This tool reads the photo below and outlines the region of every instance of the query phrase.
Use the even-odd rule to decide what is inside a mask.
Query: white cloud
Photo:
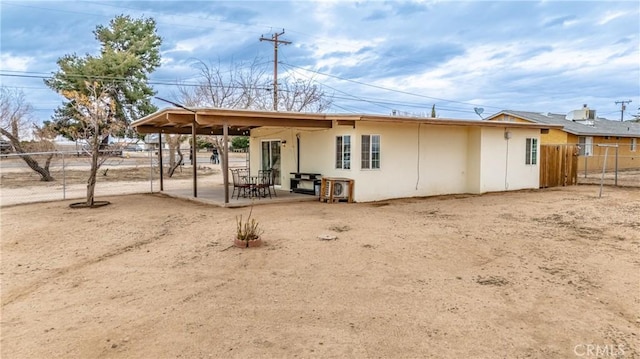
[[[208,34],[202,36],[190,38],[189,39],[177,41],[172,48],[167,50],[163,51],[163,54],[166,54],[174,52],[182,52],[191,53],[203,51],[210,48],[216,44],[212,40],[214,37]]]
[[[604,14],[604,16],[598,21],[597,25],[603,25],[617,18],[627,15],[627,13],[622,11],[612,12],[613,11],[609,11]]]
[[[316,67],[321,68],[330,68],[337,65],[344,66],[355,66],[365,60],[370,60],[372,54],[368,53],[357,53],[361,50],[368,47],[374,47],[385,41],[381,38],[377,38],[365,40],[354,40],[346,38],[335,38],[330,40],[322,39],[316,41],[312,48],[314,58],[316,58]]]
[[[0,68],[4,71],[28,71],[29,65],[35,62],[35,58],[27,56],[14,56],[10,53],[0,53]]]

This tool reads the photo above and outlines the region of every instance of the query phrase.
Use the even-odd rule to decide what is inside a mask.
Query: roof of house
[[[242,135],[252,128],[265,126],[269,127],[318,128],[331,128],[335,125],[348,125],[355,126],[355,122],[416,123],[431,125],[466,126],[475,127],[501,127],[539,129],[560,128],[562,126],[543,123],[520,123],[512,122],[430,118],[359,114],[304,113],[297,112],[263,111],[210,108],[201,108],[188,110],[181,108],[165,108],[133,122],[132,126],[140,133],[179,133],[190,134],[194,129],[192,125],[196,122],[195,134],[221,134],[223,127],[226,123],[230,135]]]
[[[541,113],[522,111],[504,110],[485,119],[489,120],[504,114],[541,124],[562,125],[564,131],[575,135],[586,136],[608,136],[631,137],[640,137],[640,123],[630,122],[614,121],[601,118],[585,121],[579,121],[567,120],[565,115],[549,113],[545,114]]]

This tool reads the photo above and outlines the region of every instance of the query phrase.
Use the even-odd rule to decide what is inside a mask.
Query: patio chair
[[[255,185],[259,195],[265,198],[268,193],[270,199],[272,197],[271,193],[272,179],[272,170],[259,170],[258,175],[258,179],[256,185]]]
[[[231,198],[233,198],[234,194],[237,191],[236,199],[239,199],[241,192],[243,197],[247,197],[247,191],[251,191],[252,189],[251,183],[247,181],[248,171],[245,169],[230,169],[232,175],[233,185],[233,189]]]
[[[269,187],[272,189],[273,193],[274,196],[277,197],[277,194],[275,188],[275,179],[276,171],[275,171],[272,169],[270,169],[269,182]]]

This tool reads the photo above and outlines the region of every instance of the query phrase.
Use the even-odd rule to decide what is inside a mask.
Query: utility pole
[[[615,101],[615,104],[621,104],[621,122],[624,121],[623,116],[624,116],[624,112],[626,109],[626,104],[630,103],[633,101],[631,100],[625,100],[627,101],[621,100],[623,101]]]
[[[273,106],[275,111],[279,110],[278,109],[278,85],[277,81],[278,59],[278,45],[281,44],[287,45],[293,42],[283,40],[279,40],[279,36],[283,35],[285,33],[284,28],[281,33],[274,33],[270,39],[265,38],[262,34],[259,40],[261,41],[266,41],[273,42],[274,46],[274,75],[273,92],[274,102]]]

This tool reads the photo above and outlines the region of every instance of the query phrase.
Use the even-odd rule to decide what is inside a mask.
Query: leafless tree
[[[180,134],[165,134],[165,141],[169,147],[169,167],[167,171],[168,177],[172,177],[176,169],[182,164],[184,157],[181,151],[180,146],[184,139],[184,137]]]
[[[226,68],[219,62],[208,64],[200,60],[195,65],[199,73],[198,85],[194,86],[178,86],[178,94],[174,96],[177,101],[188,107],[209,107],[260,110],[269,110],[273,108],[272,78],[264,65],[265,61],[255,57],[251,62],[233,63]],[[285,76],[279,79],[279,96],[278,101],[279,107],[286,111],[299,112],[323,112],[331,106],[332,99],[322,88],[315,84],[313,79],[300,79]],[[224,156],[220,136],[207,136],[206,140],[219,149],[220,156]]]
[[[322,112],[328,109],[331,105],[332,101],[320,87],[314,83],[313,79],[293,79],[290,81],[285,81],[280,87],[278,104],[282,104],[284,109],[290,112]]]
[[[207,106],[221,108],[265,109],[264,99],[268,97],[269,81],[264,70],[260,68],[260,60],[256,58],[250,63],[234,63],[224,70],[220,61],[216,64],[199,61],[194,65],[198,70],[199,78],[197,86],[178,86],[179,95],[177,96],[186,107],[194,107]]]
[[[31,169],[40,175],[41,181],[54,181],[49,169],[53,155],[52,133],[44,128],[37,127],[30,120],[33,108],[25,99],[24,93],[19,90],[12,90],[5,87],[0,87],[0,134],[10,142],[12,148]],[[27,153],[33,151],[49,151],[50,153],[45,156],[45,161],[42,167],[35,158]],[[30,143],[24,141],[24,134],[30,129],[34,130],[34,135],[38,141]]]

